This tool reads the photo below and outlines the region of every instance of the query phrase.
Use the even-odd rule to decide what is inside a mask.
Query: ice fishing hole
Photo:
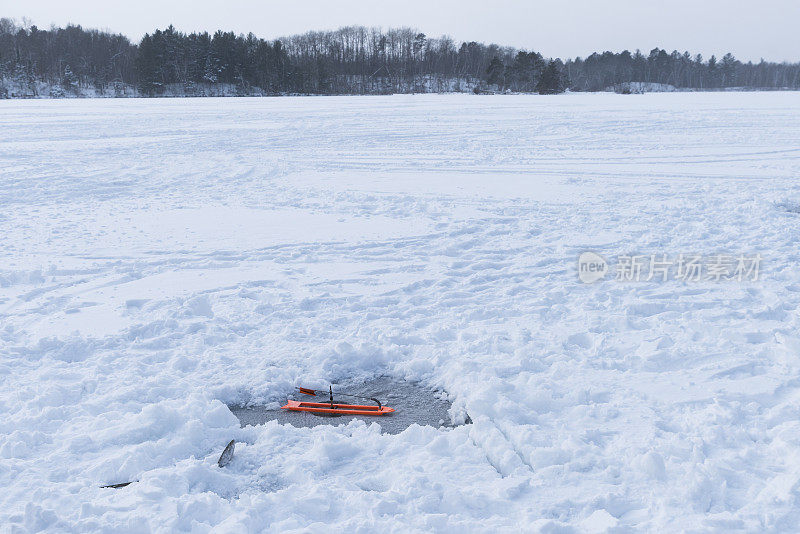
[[[283,410],[277,407],[228,405],[229,409],[239,420],[242,427],[252,425],[261,425],[273,420],[298,427],[311,427],[321,425],[335,426],[348,423],[354,419],[360,419],[369,424],[374,422],[380,425],[382,433],[396,434],[414,424],[439,428],[451,428],[460,424],[468,424],[472,422],[467,414],[455,418],[459,421],[454,424],[449,412],[452,405],[445,392],[433,390],[416,383],[385,377],[380,377],[362,383],[354,384],[337,384],[333,386],[334,392],[339,391],[367,397],[375,397],[384,404],[395,409],[395,413],[379,416],[366,416],[348,415],[324,416],[303,412]],[[296,392],[288,398],[305,401],[325,402],[328,397],[315,399]],[[369,401],[339,397],[334,394],[335,401],[344,403],[369,404]]]

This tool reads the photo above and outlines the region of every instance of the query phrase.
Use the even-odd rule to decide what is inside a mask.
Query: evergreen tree
[[[157,46],[153,39],[149,34],[146,33],[139,45],[135,61],[135,69],[138,87],[144,94],[151,95],[155,94],[162,86],[159,77],[158,61],[156,47]]]
[[[74,90],[76,87],[77,79],[69,65],[65,65],[64,72],[61,81],[61,86],[66,90]]]
[[[534,91],[545,67],[545,62],[541,55],[535,52],[530,52],[520,51],[516,55],[512,64],[508,69],[507,78],[509,79],[512,89],[516,91],[527,92]]]
[[[737,85],[737,68],[742,64],[730,53],[725,54],[720,62],[720,71],[721,85],[724,87],[732,87]]]
[[[708,87],[719,87],[719,76],[717,62],[715,55],[712,55],[708,61],[707,67],[707,71]]]
[[[487,83],[490,85],[498,85],[502,90],[505,84],[504,79],[505,67],[500,59],[495,56],[492,59],[486,72],[487,76]]]
[[[564,82],[562,75],[555,60],[550,60],[544,70],[538,83],[537,84],[536,89],[539,94],[555,94],[564,92],[566,88]]]

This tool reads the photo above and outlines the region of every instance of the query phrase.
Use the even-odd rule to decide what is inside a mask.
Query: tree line
[[[571,80],[572,89],[578,91],[596,91],[627,82],[641,82],[671,85],[677,88],[716,89],[737,87],[750,88],[800,88],[800,64],[774,63],[762,60],[757,63],[739,61],[729,52],[720,59],[713,55],[706,60],[699,54],[693,56],[687,51],[682,53],[655,48],[645,55],[638,50],[632,53],[627,50],[616,54],[611,52],[595,53],[584,59],[578,58],[566,62],[565,69]]]
[[[272,40],[220,31],[185,34],[171,26],[145,35],[138,44],[131,43],[125,36],[96,30],[87,30],[75,25],[45,30],[6,18],[0,19],[0,96],[30,96],[36,96],[41,88],[68,93],[90,88],[101,94],[135,94],[148,96],[206,94],[222,87],[230,94],[371,94],[461,91],[490,92],[500,91],[554,93],[570,89],[574,91],[598,91],[629,82],[664,84],[678,88],[713,89],[736,87],[761,88],[800,88],[800,64],[739,62],[729,53],[720,59],[655,48],[646,55],[639,51],[605,52],[568,60],[546,58],[537,52],[474,42],[457,43],[447,36],[432,38],[411,28],[384,30],[354,26],[331,31],[313,32]]]

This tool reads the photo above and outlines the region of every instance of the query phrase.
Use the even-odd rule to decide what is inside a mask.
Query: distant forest
[[[313,32],[269,41],[250,34],[245,36],[223,31],[185,34],[171,27],[145,35],[139,43],[131,43],[127,37],[73,25],[45,30],[4,17],[0,21],[0,97],[71,96],[162,96],[282,94],[375,94],[448,91],[557,93],[569,89],[573,91],[597,91],[623,88],[622,92],[646,86],[665,88],[715,90],[730,88],[769,89],[800,89],[800,63],[742,62],[727,54],[719,58],[655,49],[648,52],[595,53],[587,57],[565,60],[545,58],[538,52],[475,42],[456,43],[448,37],[430,38],[416,30],[405,28],[384,30],[361,27],[347,27],[334,31]]]

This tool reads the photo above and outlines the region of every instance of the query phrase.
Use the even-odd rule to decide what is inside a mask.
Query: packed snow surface
[[[307,531],[600,532],[610,530],[795,531],[800,521],[800,93],[774,93],[526,96],[422,95],[417,96],[218,99],[0,101],[0,531],[207,532]],[[474,423],[446,430],[414,425],[394,436],[365,420],[308,429],[272,422],[243,429],[226,405],[283,403],[296,384],[312,387],[381,376],[414,381],[449,392],[453,425],[469,415]],[[580,282],[576,258],[590,250],[616,264],[619,255],[761,254],[759,280],[661,280]],[[238,441],[232,463],[220,469],[216,461],[230,439]],[[99,485],[135,481],[121,490]]]

